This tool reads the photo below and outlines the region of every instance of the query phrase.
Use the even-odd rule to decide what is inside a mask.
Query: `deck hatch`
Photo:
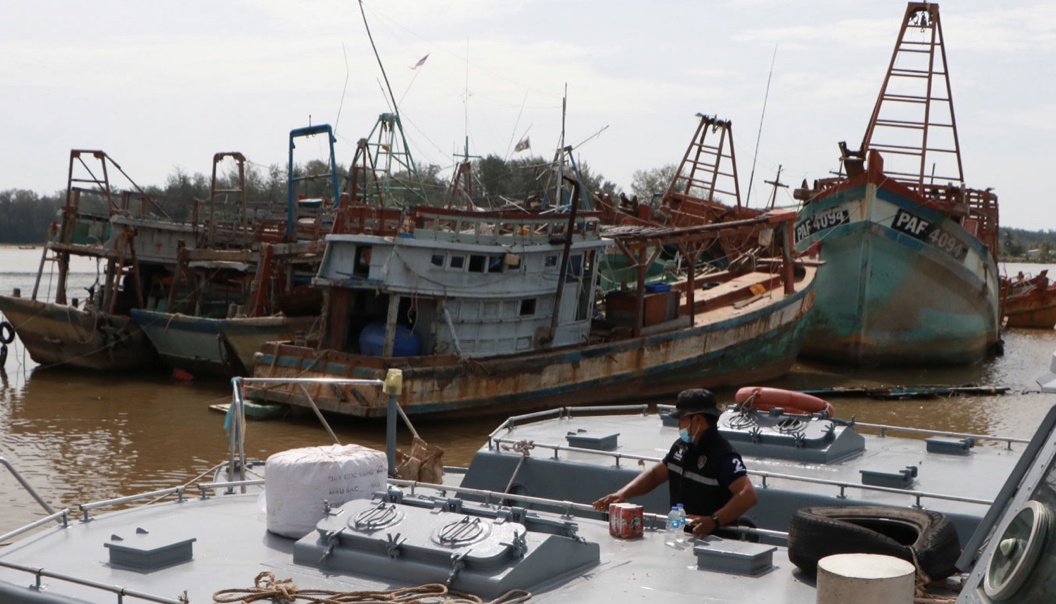
[[[776,550],[776,546],[726,539],[708,539],[694,546],[693,551],[697,558],[699,569],[753,576],[761,575],[773,568],[773,554]]]
[[[602,434],[590,433],[585,430],[581,429],[576,431],[571,431],[566,434],[566,440],[571,447],[605,451],[611,451],[617,449],[619,433]]]
[[[955,439],[935,437],[925,439],[927,452],[931,453],[953,455],[967,455],[974,446],[974,439],[970,438]]]
[[[136,531],[135,535],[124,537],[115,536],[103,546],[109,550],[109,560],[111,565],[145,572],[149,572],[191,561],[193,557],[193,543],[197,538],[180,539]]]
[[[918,473],[918,468],[915,466],[907,466],[906,468],[898,471],[860,470],[862,483],[864,485],[903,489],[908,488],[912,485]]]

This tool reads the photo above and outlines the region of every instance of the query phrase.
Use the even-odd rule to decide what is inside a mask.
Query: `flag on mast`
[[[516,144],[514,148],[514,152],[521,152],[526,150],[530,148],[530,141],[528,136],[525,136],[521,141]]]
[[[414,66],[409,67],[409,69],[414,70],[418,69],[417,68],[422,66],[426,61],[429,56],[429,53],[428,53],[420,59]]]

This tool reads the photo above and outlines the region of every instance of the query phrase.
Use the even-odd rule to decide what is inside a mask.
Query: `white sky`
[[[567,143],[575,145],[604,130],[577,149],[577,160],[628,190],[634,170],[655,168],[679,161],[697,124],[697,112],[732,120],[742,192],[747,192],[772,59],[775,65],[762,127],[750,205],[763,205],[778,164],[788,185],[821,177],[838,167],[837,141],[859,146],[892,52],[906,4],[889,0],[698,0],[633,2],[622,0],[364,0],[370,27],[394,89],[415,160],[450,168],[468,133],[471,153],[506,156],[526,132],[536,154],[551,156],[560,136],[562,92],[568,85]],[[379,72],[356,1],[306,0],[138,2],[97,1],[5,2],[0,6],[0,189],[22,188],[48,194],[64,189],[70,148],[103,149],[140,185],[161,184],[175,169],[208,174],[215,151],[241,151],[256,165],[286,164],[289,130],[313,123],[337,125],[339,164],[352,161],[355,141],[367,135],[386,106]],[[966,180],[971,187],[993,187],[1000,196],[1002,225],[1031,229],[1056,229],[1050,175],[1056,164],[1056,7],[1050,0],[985,1],[948,0],[941,12]],[[295,159],[299,162],[323,156],[320,148],[300,145]],[[428,53],[427,63],[415,72],[408,68]],[[778,202],[792,202],[787,191]]]

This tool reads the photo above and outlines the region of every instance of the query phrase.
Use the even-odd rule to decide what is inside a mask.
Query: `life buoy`
[[[821,412],[826,413],[828,417],[835,417],[835,407],[827,401],[808,394],[776,388],[764,387],[745,387],[738,390],[735,396],[736,403],[746,407],[756,408],[761,411],[768,411],[775,408],[782,408],[786,413],[808,415]]]
[[[14,339],[15,333],[12,324],[6,320],[1,322],[0,323],[0,344],[10,344]]]

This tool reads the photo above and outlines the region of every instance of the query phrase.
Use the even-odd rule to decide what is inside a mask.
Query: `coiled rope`
[[[427,584],[419,586],[389,590],[336,591],[330,590],[301,590],[289,579],[277,579],[272,572],[264,571],[257,575],[252,588],[220,590],[213,595],[214,603],[248,603],[265,600],[282,603],[309,602],[320,604],[339,604],[354,603],[358,604],[409,603],[434,604],[485,604],[483,599],[477,596],[451,590],[443,584]],[[511,590],[486,604],[518,604],[530,599],[532,594],[524,590]]]

